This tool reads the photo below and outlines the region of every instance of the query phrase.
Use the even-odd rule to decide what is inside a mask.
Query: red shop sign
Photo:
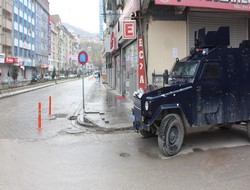
[[[125,20],[121,23],[123,23],[122,28],[122,38],[125,39],[135,39],[136,37],[136,21],[134,20]]]
[[[146,84],[145,77],[145,63],[144,56],[143,45],[143,41],[142,36],[138,36],[138,88],[145,88]]]
[[[14,57],[5,57],[5,63],[10,64],[18,63],[18,58]]]

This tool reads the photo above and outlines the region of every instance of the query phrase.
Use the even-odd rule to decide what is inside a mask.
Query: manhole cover
[[[131,155],[127,153],[120,153],[119,155],[122,157],[129,157]]]
[[[67,116],[67,114],[63,114],[59,113],[60,114],[55,114],[53,115],[57,118],[66,118]]]

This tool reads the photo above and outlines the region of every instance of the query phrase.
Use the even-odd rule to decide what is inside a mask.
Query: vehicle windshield
[[[178,61],[174,66],[171,72],[170,73],[170,78],[193,78],[195,74],[198,64],[198,61],[192,61],[182,62]]]

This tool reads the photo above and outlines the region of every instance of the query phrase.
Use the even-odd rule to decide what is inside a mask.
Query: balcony
[[[12,25],[11,21],[7,20],[3,18],[0,19],[1,21],[0,22],[2,27],[8,29],[8,30],[12,30]]]
[[[11,37],[3,36],[1,34],[0,39],[0,44],[5,46],[9,46],[12,47],[12,38]]]
[[[10,13],[12,13],[12,2],[10,1],[3,0],[2,3],[2,9]]]

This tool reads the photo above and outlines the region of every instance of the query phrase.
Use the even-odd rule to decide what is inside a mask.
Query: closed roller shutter
[[[215,31],[221,26],[229,26],[230,28],[230,46],[233,47],[238,47],[242,40],[246,40],[248,31],[247,29],[248,27],[248,16],[243,14],[226,13],[208,12],[210,13],[194,12],[189,12],[188,15],[188,45],[189,49],[194,46],[194,32],[201,28],[205,27],[206,31]]]

